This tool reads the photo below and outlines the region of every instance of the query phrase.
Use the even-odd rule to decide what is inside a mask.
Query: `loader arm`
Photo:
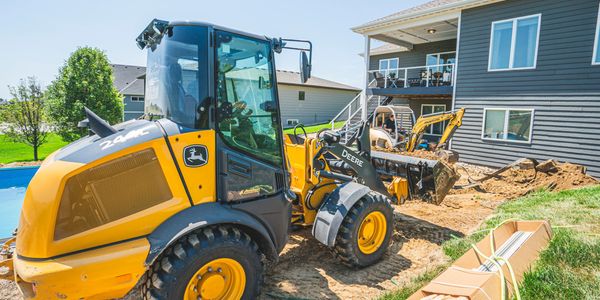
[[[413,127],[409,140],[406,146],[406,152],[413,152],[416,148],[425,131],[428,126],[450,120],[438,144],[438,148],[449,140],[453,135],[457,128],[461,126],[465,110],[464,108],[459,108],[461,109],[433,114],[424,116],[420,116]]]

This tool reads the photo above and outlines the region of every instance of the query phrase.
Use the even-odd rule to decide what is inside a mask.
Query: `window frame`
[[[437,58],[437,62],[436,65],[437,65],[441,64],[439,63],[440,59],[440,55],[445,54],[455,53],[454,54],[454,58],[456,61],[456,51],[445,51],[445,52],[427,53],[425,57],[425,66],[427,66],[428,60],[427,62],[427,57],[430,56],[434,56],[434,54]]]
[[[393,58],[383,58],[378,60],[378,71],[380,72],[383,70],[385,70],[389,72],[391,70],[396,70],[400,68],[399,65],[399,58],[397,57]],[[389,61],[393,61],[395,60],[396,62],[398,67],[394,69],[390,69],[389,66]],[[381,69],[381,62],[383,61],[387,61],[388,68],[386,69]]]
[[[435,136],[442,136],[447,124],[446,125],[446,121],[444,121],[442,125],[442,132],[443,133],[439,134],[432,133],[433,129],[433,125],[427,126],[430,128],[426,128],[424,133],[428,135]],[[420,116],[423,116],[423,108],[426,106],[431,106],[432,108],[432,113],[436,113],[434,111],[434,107],[437,106],[443,106],[444,108],[444,113],[447,109],[447,108],[446,104],[421,104],[421,112]]]
[[[516,143],[523,144],[532,144],[533,130],[533,122],[535,114],[535,108],[521,108],[499,107],[483,107],[483,118],[481,129],[481,139],[485,141],[500,142]],[[487,118],[487,111],[505,111],[504,122],[504,128],[505,136],[508,132],[508,128],[510,113],[511,109],[513,111],[529,111],[531,114],[529,135],[527,141],[514,140],[510,140],[506,138],[499,139],[489,138],[485,137],[485,126]]]
[[[130,96],[130,101],[133,102],[143,102],[145,101],[145,97],[143,96]],[[138,100],[141,98],[143,100]],[[136,100],[133,99],[136,98]]]
[[[289,126],[294,126],[298,124],[300,124],[299,119],[286,119],[286,125]],[[294,124],[290,124],[290,121],[295,122]]]
[[[305,101],[306,97],[306,92],[304,91],[298,91],[298,101]]]
[[[531,70],[537,68],[537,62],[539,46],[540,35],[541,29],[541,23],[542,13],[513,18],[495,21],[491,23],[489,44],[488,57],[488,72],[497,72],[519,70]],[[516,35],[518,20],[531,18],[536,16],[538,19],[536,41],[536,45],[533,62],[533,66],[529,67],[513,67],[514,63],[514,58],[516,39]],[[509,56],[509,64],[508,68],[493,69],[491,65],[492,61],[492,51],[494,36],[494,28],[495,24],[508,22],[512,22],[511,43],[510,51]]]
[[[598,51],[600,51],[598,44],[600,41],[600,5],[599,5],[596,28],[595,32],[594,45],[592,59],[592,65],[600,65],[600,58],[599,54],[600,54]],[[598,57],[598,61],[596,61],[597,56]]]

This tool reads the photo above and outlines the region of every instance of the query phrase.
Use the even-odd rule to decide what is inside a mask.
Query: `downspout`
[[[461,9],[458,19],[457,37],[456,48],[456,56],[454,70],[453,78],[452,79],[453,85],[452,100],[451,109],[454,110],[456,109],[455,104],[455,100],[456,96],[458,72],[460,45],[461,24],[462,18],[462,11]],[[448,149],[452,150],[453,139],[452,137],[449,142]]]

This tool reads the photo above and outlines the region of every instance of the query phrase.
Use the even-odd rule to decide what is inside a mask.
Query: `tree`
[[[85,119],[84,105],[108,122],[114,124],[122,121],[123,115],[123,104],[122,97],[113,85],[112,69],[104,52],[96,48],[82,47],[73,52],[69,58],[60,69],[57,77],[48,88],[47,96],[48,100],[47,105],[48,116],[52,121],[57,133],[66,141],[73,141],[87,134],[87,130],[77,127],[78,122]]]
[[[26,80],[21,80],[18,86],[15,87],[9,86],[9,91],[13,98],[2,105],[0,112],[1,118],[5,123],[6,127],[4,133],[11,141],[25,143],[33,148],[33,156],[34,160],[38,160],[38,150],[40,146],[46,142],[48,134],[44,122],[44,95],[40,85],[34,77],[30,77]]]

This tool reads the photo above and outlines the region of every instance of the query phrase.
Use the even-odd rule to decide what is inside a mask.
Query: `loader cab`
[[[212,132],[214,136],[214,146],[204,145],[208,148],[205,155],[216,157],[217,197],[220,201],[237,202],[273,195],[282,192],[284,185],[283,142],[274,61],[274,39],[259,36],[204,23],[192,22],[171,22],[159,23],[155,20],[138,39],[138,44],[149,49],[146,80],[145,118],[152,120],[164,119],[177,125],[165,127],[169,136],[192,132]],[[189,168],[185,160],[183,168]]]

